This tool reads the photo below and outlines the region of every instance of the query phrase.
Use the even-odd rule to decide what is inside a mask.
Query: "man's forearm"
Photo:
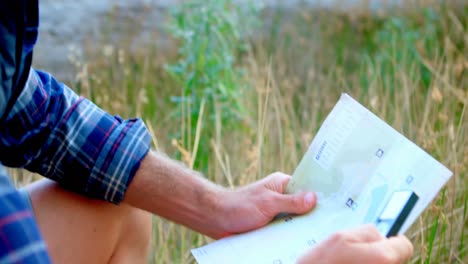
[[[143,160],[134,178],[128,188],[125,196],[124,201],[134,206],[151,212],[188,227],[211,237],[218,238],[226,232],[222,227],[220,217],[222,213],[220,202],[220,198],[225,189],[207,180],[197,173],[187,168],[179,163],[159,154],[150,151]]]

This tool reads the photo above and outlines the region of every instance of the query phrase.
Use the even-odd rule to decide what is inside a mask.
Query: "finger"
[[[314,247],[316,248],[309,249],[296,260],[296,264],[303,264],[318,263],[322,263],[318,261],[322,261],[323,264],[325,262],[323,261],[330,262],[330,261],[322,256],[319,255],[321,254],[325,254],[328,252],[323,252],[327,250],[321,247]]]
[[[380,234],[375,226],[371,224],[367,224],[357,227],[357,228],[346,231],[347,235],[352,241],[359,242],[371,242],[378,241],[384,239],[384,237]]]
[[[279,211],[276,213],[283,212],[298,214],[303,214],[308,212],[314,208],[316,204],[317,198],[314,192],[308,192],[307,193],[287,194],[276,194],[275,197],[276,197],[275,202],[275,206]]]
[[[282,186],[282,192],[280,193],[284,193],[288,184],[292,177],[291,175],[290,177],[290,175],[279,172],[280,176],[281,174],[282,180],[281,184]]]
[[[384,239],[373,243],[368,244],[368,255],[372,258],[370,259],[377,262],[375,263],[403,263],[411,258],[413,251],[413,246],[409,240],[404,236],[396,236],[388,239]]]
[[[285,191],[287,185],[291,177],[291,176],[280,172],[271,173],[268,177],[264,178],[263,185],[268,189],[281,194]]]
[[[413,254],[414,249],[412,244],[406,236],[400,235],[398,236],[392,237],[388,239],[389,246],[400,256],[401,262],[403,262],[409,260]]]

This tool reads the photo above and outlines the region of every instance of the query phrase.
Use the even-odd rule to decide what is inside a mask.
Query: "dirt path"
[[[82,0],[78,1],[72,0],[41,0],[40,5],[40,30],[39,41],[36,47],[34,65],[54,73],[58,77],[65,81],[72,79],[73,68],[69,60],[71,51],[79,53],[85,43],[102,43],[103,26],[109,27],[108,34],[114,35],[121,33],[126,34],[125,30],[139,30],[140,34],[136,40],[142,42],[147,41],[152,32],[159,31],[167,13],[167,8],[184,0]],[[336,5],[340,0],[264,0],[265,7],[282,8],[292,7],[305,2],[312,7],[328,7]],[[401,0],[367,0],[370,6],[377,6],[383,2],[401,2]],[[348,5],[355,5],[362,0],[347,0]],[[155,41],[165,42],[163,38]],[[248,0],[237,0],[241,2]]]

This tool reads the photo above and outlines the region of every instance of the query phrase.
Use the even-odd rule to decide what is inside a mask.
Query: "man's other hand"
[[[258,181],[246,186],[224,193],[219,205],[223,215],[222,219],[226,231],[226,235],[245,232],[259,228],[270,222],[277,214],[285,212],[295,214],[303,214],[308,212],[314,208],[316,204],[316,195],[311,192],[306,192],[294,194],[284,194],[287,184],[290,180],[291,176],[278,172],[276,172]]]
[[[398,236],[386,238],[381,235],[373,225],[366,225],[350,231],[336,233],[326,240],[307,252],[298,260],[297,264],[320,263],[334,264],[337,263],[360,263],[399,264],[409,260],[413,252],[413,247],[410,241],[404,236]]]

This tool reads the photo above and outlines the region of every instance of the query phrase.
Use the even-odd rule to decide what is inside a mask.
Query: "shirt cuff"
[[[140,166],[141,161],[149,151],[151,138],[143,122],[139,119],[132,119],[124,120],[118,116],[112,116],[100,109],[87,99],[81,97],[71,106],[71,110],[65,117],[56,131],[63,131],[67,135],[62,141],[69,142],[64,151],[72,154],[67,157],[57,156],[51,160],[58,161],[64,173],[55,171],[54,175],[63,175],[62,179],[57,180],[65,187],[84,194],[89,197],[101,199],[117,204],[122,201],[127,188]],[[57,146],[61,142],[57,142],[50,145]],[[57,147],[60,153],[61,147]]]
[[[50,74],[34,70],[30,72],[28,82],[9,114],[5,122],[0,129],[0,158],[6,166],[24,167],[56,181],[65,188],[91,197],[118,203],[122,201],[124,194],[150,147],[150,136],[143,122],[139,119],[132,119],[124,120],[118,116],[112,116],[88,100],[75,94],[71,89],[56,80]]]

